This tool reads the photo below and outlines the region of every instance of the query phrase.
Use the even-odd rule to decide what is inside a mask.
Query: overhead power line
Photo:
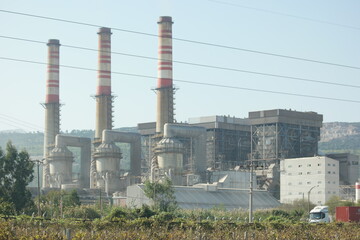
[[[30,129],[39,132],[43,132],[42,128],[34,127],[30,124],[22,123],[16,120],[12,120],[11,118],[5,117],[0,116],[0,122],[7,125],[14,127],[21,130],[26,131],[25,129]]]
[[[258,8],[241,5],[239,4],[222,1],[216,0],[206,0],[212,2],[219,4],[242,8],[247,9],[253,10],[255,11],[268,13],[272,14],[277,15],[294,18],[303,20],[308,21],[314,22],[341,27],[351,29],[360,30],[360,27],[347,25],[343,24],[316,19],[312,18],[295,15],[285,13],[281,12],[273,11],[265,9]]]
[[[327,100],[347,102],[356,103],[360,103],[360,101],[356,100],[336,98],[319,96],[310,95],[294,93],[276,91],[260,89],[253,88],[249,88],[227,85],[217,84],[202,82],[197,82],[177,79],[173,79],[174,82],[180,82],[199,85],[206,86],[218,87],[230,89],[234,89],[241,90],[257,92],[267,93],[283,95],[310,98]],[[145,75],[121,72],[111,71],[112,74],[136,77],[155,79],[157,79],[157,77]],[[20,62],[29,63],[35,64],[48,65],[47,63],[29,60],[3,57],[0,57],[0,59],[4,60]],[[61,67],[73,69],[83,70],[96,72],[99,70],[89,68],[73,66],[65,65],[58,65]]]
[[[312,79],[289,76],[277,74],[268,73],[253,71],[242,69],[234,68],[230,68],[205,64],[189,62],[173,60],[174,63],[176,63],[193,66],[207,68],[222,70],[228,71],[245,73],[271,77],[288,79],[307,82],[331,85],[354,88],[360,88],[360,86],[356,85],[341,83],[324,81]],[[145,59],[154,60],[161,60],[161,59],[154,57],[145,56],[112,51],[109,53],[113,54]],[[46,44],[46,42],[35,40],[19,38],[7,36],[0,35],[0,38],[23,41],[28,42],[35,43]],[[60,46],[71,48],[84,50],[89,51],[99,52],[99,50],[97,49],[68,45],[63,44]]]
[[[39,126],[25,121],[19,119],[2,113],[0,113],[0,119],[2,119],[4,120],[12,123],[21,125],[26,127],[29,128],[37,130],[41,129],[43,128]]]
[[[354,66],[343,64],[335,63],[324,61],[298,57],[280,54],[255,50],[236,47],[218,44],[199,41],[180,38],[173,37],[172,39],[175,40],[190,43],[208,46],[227,49],[252,53],[277,57],[295,60],[327,65],[360,70],[360,66]],[[92,27],[103,27],[96,24],[87,23],[76,21],[50,17],[31,14],[0,9],[0,12],[19,15],[49,20],[68,23],[73,24],[82,25]],[[144,35],[154,37],[158,37],[158,35],[154,34],[136,31],[126,29],[111,27],[112,30],[126,32],[128,33]]]

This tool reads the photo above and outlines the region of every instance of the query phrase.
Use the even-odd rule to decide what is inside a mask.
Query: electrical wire
[[[296,77],[276,74],[260,72],[246,70],[242,69],[234,68],[229,68],[218,66],[204,64],[198,63],[189,62],[173,60],[173,63],[175,63],[193,66],[207,68],[222,70],[228,71],[245,73],[271,77],[278,78],[290,79],[294,80],[301,81],[316,83],[345,87],[356,88],[360,88],[360,85],[355,85],[340,83],[324,81],[312,79]],[[115,55],[119,55],[137,58],[152,60],[163,60],[158,58],[139,55],[111,51],[110,53]],[[35,40],[20,38],[1,35],[0,34],[0,38],[15,40],[28,42],[35,43],[46,44],[46,42]],[[99,52],[100,50],[96,49],[76,46],[70,45],[61,44],[62,47],[66,47],[75,49],[79,49],[89,51]]]
[[[337,23],[333,22],[325,21],[317,19],[300,16],[296,15],[288,14],[280,12],[274,11],[258,8],[246,6],[234,3],[224,2],[226,1],[212,0],[207,0],[207,1],[219,4],[242,8],[262,12],[288,17],[304,20],[314,22],[341,27],[351,29],[360,30],[360,27],[353,26],[342,24]]]
[[[267,93],[283,95],[301,97],[328,100],[345,102],[356,103],[360,103],[360,101],[356,100],[336,98],[319,96],[302,94],[293,93],[276,91],[260,89],[252,88],[247,88],[235,86],[216,84],[201,82],[188,81],[188,80],[173,79],[174,82],[180,82],[184,83],[200,85],[205,86],[220,87],[222,88],[233,89],[249,91]],[[0,57],[0,59],[4,60],[35,64],[48,65],[47,63],[29,60],[19,59],[4,57]],[[145,75],[121,72],[111,71],[112,74],[136,77],[155,79],[157,79],[157,77]],[[75,66],[65,65],[58,65],[61,67],[73,69],[91,71],[96,72],[99,70],[88,68]]]
[[[19,119],[2,113],[0,113],[0,119],[10,122],[14,124],[18,124],[23,126],[29,128],[39,131],[39,129],[41,129],[43,128],[39,126],[25,121]]]
[[[214,47],[246,52],[276,57],[289,59],[314,63],[334,66],[339,67],[354,69],[360,70],[360,66],[353,66],[349,65],[330,62],[292,56],[256,50],[242,48],[218,44],[186,39],[173,37],[172,39],[175,40],[189,43],[202,45]],[[103,27],[96,24],[87,23],[76,21],[50,17],[31,14],[0,9],[0,12],[19,15],[49,20],[68,23],[93,27]],[[119,28],[111,27],[112,30],[125,32],[134,34],[138,34],[147,36],[156,37],[160,37],[156,34],[154,34],[136,31]]]

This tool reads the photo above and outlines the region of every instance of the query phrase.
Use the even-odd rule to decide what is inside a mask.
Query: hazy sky
[[[227,115],[246,118],[249,111],[281,108],[302,111],[314,111],[324,115],[324,122],[340,121],[347,122],[360,122],[360,0],[299,0],[295,1],[275,0],[115,0],[63,0],[59,1],[45,0],[0,0],[1,37],[0,66],[1,95],[0,108],[0,130],[21,129],[28,131],[42,131],[44,124],[44,108],[39,104],[45,101],[46,65],[15,61],[6,58],[47,63],[47,47],[45,43],[15,40],[8,37],[44,42],[50,39],[59,39],[62,45],[60,49],[60,61],[61,65],[97,70],[97,52],[68,47],[70,46],[83,47],[97,50],[98,27],[50,20],[5,12],[8,11],[55,18],[113,28],[112,41],[112,51],[120,54],[112,54],[112,68],[113,72],[149,76],[141,77],[119,74],[112,74],[112,91],[116,97],[114,103],[114,127],[136,126],[137,123],[155,121],[156,96],[152,89],[156,88],[157,61],[142,57],[157,58],[157,37],[120,30],[126,30],[157,35],[159,16],[172,16],[174,22],[173,31],[174,38],[226,46],[219,47],[178,40],[173,40],[173,57],[174,61],[214,66],[218,68],[208,68],[188,64],[174,63],[174,84],[178,89],[175,96],[176,121],[186,121],[192,117],[215,115]],[[63,105],[61,109],[61,130],[84,129],[95,129],[95,101],[91,96],[95,94],[97,77],[96,71],[91,71],[60,67],[60,98]],[[310,62],[255,53],[242,50],[249,50],[345,65],[353,68]],[[279,92],[328,98],[321,99],[270,93]],[[283,78],[242,72],[246,71],[292,77]],[[230,88],[190,83],[189,82],[203,83],[236,87]],[[316,81],[348,85],[344,86],[320,83]],[[340,101],[332,99],[350,100],[355,102]],[[237,69],[232,71],[219,68]],[[299,78],[312,81],[294,80]],[[136,55],[131,57],[123,54]]]

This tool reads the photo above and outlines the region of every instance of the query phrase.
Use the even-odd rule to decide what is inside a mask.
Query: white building
[[[334,195],[339,196],[339,161],[323,156],[314,156],[316,157],[297,158],[280,160],[280,203],[290,203],[297,199],[303,199],[307,201],[309,199],[313,203],[319,205],[323,205]]]

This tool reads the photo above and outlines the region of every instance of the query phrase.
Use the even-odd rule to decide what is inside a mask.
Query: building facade
[[[296,200],[303,199],[317,205],[323,205],[333,196],[339,196],[339,161],[323,156],[316,156],[314,157],[286,159],[280,161],[280,203],[290,203]]]

